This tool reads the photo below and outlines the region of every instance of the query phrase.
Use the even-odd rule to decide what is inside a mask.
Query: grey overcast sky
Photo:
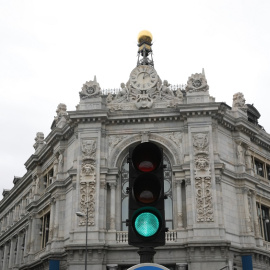
[[[102,89],[118,88],[121,82],[127,82],[130,72],[136,66],[137,36],[140,31],[146,29],[152,33],[154,43],[153,47],[155,68],[162,80],[166,79],[172,84],[184,84],[191,74],[200,72],[204,68],[210,89],[210,93],[219,102],[223,101],[231,106],[233,94],[237,92],[243,92],[247,103],[254,104],[261,114],[259,122],[270,133],[269,109],[270,38],[270,0],[264,0],[195,0],[168,0],[164,1],[154,0],[122,0],[77,1],[47,0],[0,0],[0,114],[1,128],[0,139],[1,143],[0,154],[0,200],[2,196],[2,189],[12,189],[14,175],[23,176],[26,171],[23,163],[34,153],[33,145],[36,132],[43,132],[48,136],[58,103],[65,103],[68,110],[74,110],[79,101],[79,92],[85,81],[92,80],[95,74]]]

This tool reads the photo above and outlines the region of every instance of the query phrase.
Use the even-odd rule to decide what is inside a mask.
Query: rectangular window
[[[261,175],[259,176],[264,177],[264,169],[263,162],[260,161],[256,159],[254,160],[255,166],[255,170],[256,174]]]
[[[40,230],[41,240],[41,248],[44,248],[49,239],[49,231],[50,217],[50,213],[48,213],[42,217],[41,220],[41,226]]]
[[[266,176],[269,181],[270,179],[270,166],[268,165],[266,165],[266,171],[267,175]]]
[[[264,240],[270,242],[270,229],[269,212],[269,208],[265,206],[261,205],[258,205],[258,210],[257,208],[258,213],[260,228],[261,234]]]
[[[49,169],[47,173],[43,176],[44,186],[46,188],[51,184],[53,183],[53,178],[54,172],[52,167],[51,169]]]

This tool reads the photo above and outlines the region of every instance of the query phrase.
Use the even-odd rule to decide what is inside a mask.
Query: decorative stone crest
[[[85,99],[97,97],[101,95],[101,89],[99,84],[96,79],[96,76],[94,76],[94,81],[91,81],[91,80],[87,82],[83,85],[82,90],[83,91],[79,92],[80,96],[81,99]]]
[[[193,136],[193,145],[195,149],[195,153],[208,153],[208,149],[209,139],[207,134],[202,133],[198,133]]]
[[[139,109],[151,108],[153,104],[153,100],[147,92],[146,94],[146,90],[145,90],[140,93],[142,94],[138,94],[135,105]]]
[[[80,196],[81,194],[80,203],[80,207],[82,212],[86,214],[88,208],[88,225],[92,226],[95,225],[94,219],[95,215],[95,205],[96,175],[96,142],[93,140],[82,140],[82,164],[81,168],[80,187]],[[86,216],[80,218],[80,225],[86,225]]]
[[[195,92],[205,92],[209,90],[209,85],[208,87],[207,81],[205,77],[204,71],[203,69],[202,73],[196,73],[191,75],[188,79],[187,85],[186,88],[186,92],[190,93]]]

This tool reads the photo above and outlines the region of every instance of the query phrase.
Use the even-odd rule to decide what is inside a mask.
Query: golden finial
[[[151,33],[150,32],[146,30],[142,30],[138,35],[138,42],[139,44],[145,41],[146,42],[151,44],[153,38]]]

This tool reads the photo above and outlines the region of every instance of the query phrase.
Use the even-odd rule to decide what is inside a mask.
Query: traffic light
[[[146,142],[129,149],[129,190],[129,209],[128,232],[128,243],[133,246],[140,247],[153,247],[165,245],[165,231],[164,198],[164,188],[163,165],[163,153],[162,149],[153,143]]]

